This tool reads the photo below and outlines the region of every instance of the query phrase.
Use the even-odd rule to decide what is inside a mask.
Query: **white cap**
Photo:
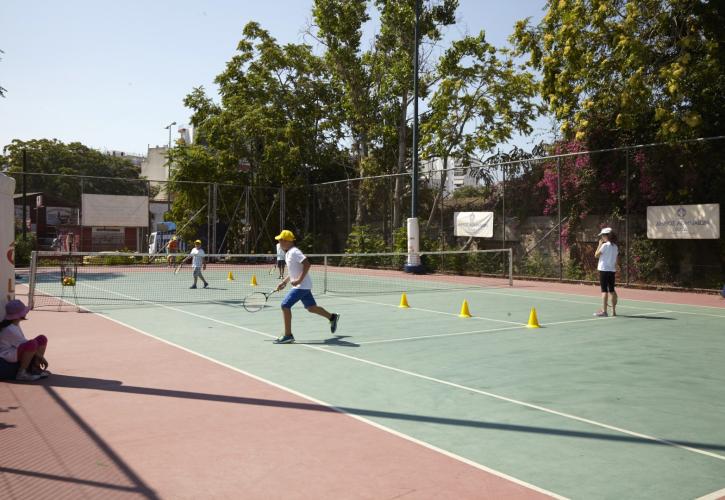
[[[606,234],[610,234],[612,231],[613,230],[609,227],[607,227],[602,229],[598,235],[599,236]]]

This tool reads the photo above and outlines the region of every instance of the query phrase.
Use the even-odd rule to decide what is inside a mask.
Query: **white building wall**
[[[147,156],[141,164],[141,175],[149,180],[151,185],[160,187],[160,192],[151,200],[156,201],[167,201],[166,181],[169,179],[169,168],[167,164],[167,146],[149,147]]]
[[[458,188],[465,186],[474,186],[478,185],[477,180],[470,174],[470,170],[460,167],[462,161],[455,159],[449,159],[447,166],[446,184],[443,190],[448,194],[452,193]],[[440,158],[433,158],[433,159],[422,161],[420,165],[420,176],[428,180],[429,184],[433,187],[440,187],[443,165],[443,160]],[[475,166],[475,161],[471,163]]]

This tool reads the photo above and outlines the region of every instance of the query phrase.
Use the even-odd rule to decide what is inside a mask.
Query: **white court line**
[[[391,304],[372,301],[350,297],[336,297],[345,300],[369,304],[398,308],[398,306]],[[484,320],[521,326],[526,326],[526,323],[517,322],[477,316],[473,315],[470,319]],[[408,307],[411,309],[436,314],[458,317],[457,314],[417,307]]]
[[[725,498],[725,488],[719,490],[700,497],[695,500],[718,500],[722,498]]]
[[[375,340],[364,342],[358,342],[358,345],[364,345],[384,343],[389,343],[405,341],[420,340],[431,338],[436,338],[457,336],[514,330],[526,328],[526,324],[520,326],[504,327],[500,328],[451,333],[437,334],[422,336],[400,338],[379,340]],[[542,328],[557,325],[595,321],[608,320],[612,320],[616,318],[610,316],[605,318],[593,318],[546,323],[541,323]],[[630,315],[631,316],[642,316],[652,314],[662,314],[672,312],[665,310],[666,311],[649,312]]]
[[[196,356],[234,371],[299,397],[329,408],[340,413],[395,436],[424,447],[448,457],[522,486],[557,499],[566,500],[567,497],[562,496],[476,462],[385,426],[361,416],[355,415],[324,401],[305,394],[299,391],[286,387],[254,374],[212,358],[152,334],[113,318],[103,313],[93,312],[100,316],[132,330]],[[187,314],[269,337],[276,337],[273,335],[229,323],[205,316],[148,301],[142,300],[147,303]],[[121,296],[136,299],[130,296],[114,292],[110,292]],[[305,345],[305,347],[317,349],[313,346]],[[90,285],[83,284],[88,287],[97,288]]]
[[[542,297],[533,291],[529,292],[531,295],[524,295],[500,292],[481,289],[471,288],[470,291],[474,293],[485,294],[498,295],[536,300],[541,300],[562,302],[596,306],[601,305],[601,299],[597,302],[586,302],[548,297]],[[713,306],[705,306],[653,301],[647,301],[636,299],[622,299],[620,296],[620,301],[625,300],[628,302],[643,302],[649,304],[653,304],[672,305],[690,307],[716,309],[720,310],[723,309]],[[685,311],[671,311],[675,313],[721,318],[725,318],[725,315],[718,315],[706,313]],[[656,308],[641,306],[629,305],[618,303],[617,308],[640,309],[646,309],[653,310]],[[550,293],[571,296],[576,296],[578,295],[568,293],[552,291],[546,291],[543,293]],[[593,301],[597,297],[592,297]],[[521,290],[527,292],[529,290]]]
[[[651,441],[725,461],[725,456],[704,450],[679,444],[660,438],[632,431],[567,413],[561,412],[538,405],[533,404],[455,383],[372,361],[317,346],[306,344],[297,344],[305,348],[319,351],[409,376],[481,395],[536,410],[588,424],[642,439]],[[206,316],[165,305],[143,300],[116,292],[109,292],[117,295],[158,306],[164,308],[222,324],[235,328],[268,337],[275,337],[274,335],[219,320]],[[96,288],[90,285],[83,284],[87,287]]]

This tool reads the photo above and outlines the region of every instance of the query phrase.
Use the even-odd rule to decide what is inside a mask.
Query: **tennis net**
[[[209,287],[199,276],[196,289],[189,288],[194,284],[194,272],[190,262],[182,263],[189,255],[181,254],[152,256],[138,253],[64,253],[33,252],[29,280],[29,301],[32,308],[55,307],[71,304],[79,307],[112,304],[142,304],[217,303],[235,305],[253,291],[270,291],[279,283],[281,271],[273,254],[261,255],[209,254],[205,256],[206,267],[200,272]],[[404,273],[407,255],[398,253],[354,254],[311,254],[306,256],[312,265],[310,272],[315,293],[350,295],[453,290],[470,288],[511,286],[512,282],[511,250],[507,249],[439,252],[422,252],[420,256],[425,274]]]

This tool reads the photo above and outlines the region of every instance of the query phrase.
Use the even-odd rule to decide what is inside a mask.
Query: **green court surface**
[[[725,309],[627,300],[624,290],[616,318],[592,318],[600,303],[599,298],[513,287],[408,290],[409,309],[399,308],[400,293],[317,294],[318,304],[342,315],[337,337],[330,334],[327,322],[297,306],[293,310],[293,329],[297,344],[276,345],[271,341],[283,332],[278,297],[259,313],[247,313],[240,305],[241,297],[255,289],[244,275],[227,282],[225,273],[206,273],[213,290],[174,289],[172,298],[166,293],[163,280],[155,284],[155,298],[121,280],[78,282],[78,295],[92,291],[105,299],[81,301],[81,306],[153,336],[320,401],[447,452],[569,498],[698,498],[725,487]],[[531,308],[535,306],[542,329],[525,328]],[[259,288],[266,291],[275,281],[273,275],[258,273]],[[465,298],[474,317],[466,319],[457,316]],[[281,432],[295,432],[293,414]],[[174,278],[168,272],[165,279],[183,280],[186,288],[190,275]],[[143,302],[126,302],[132,297],[144,298]],[[154,353],[142,353],[152,362]]]

